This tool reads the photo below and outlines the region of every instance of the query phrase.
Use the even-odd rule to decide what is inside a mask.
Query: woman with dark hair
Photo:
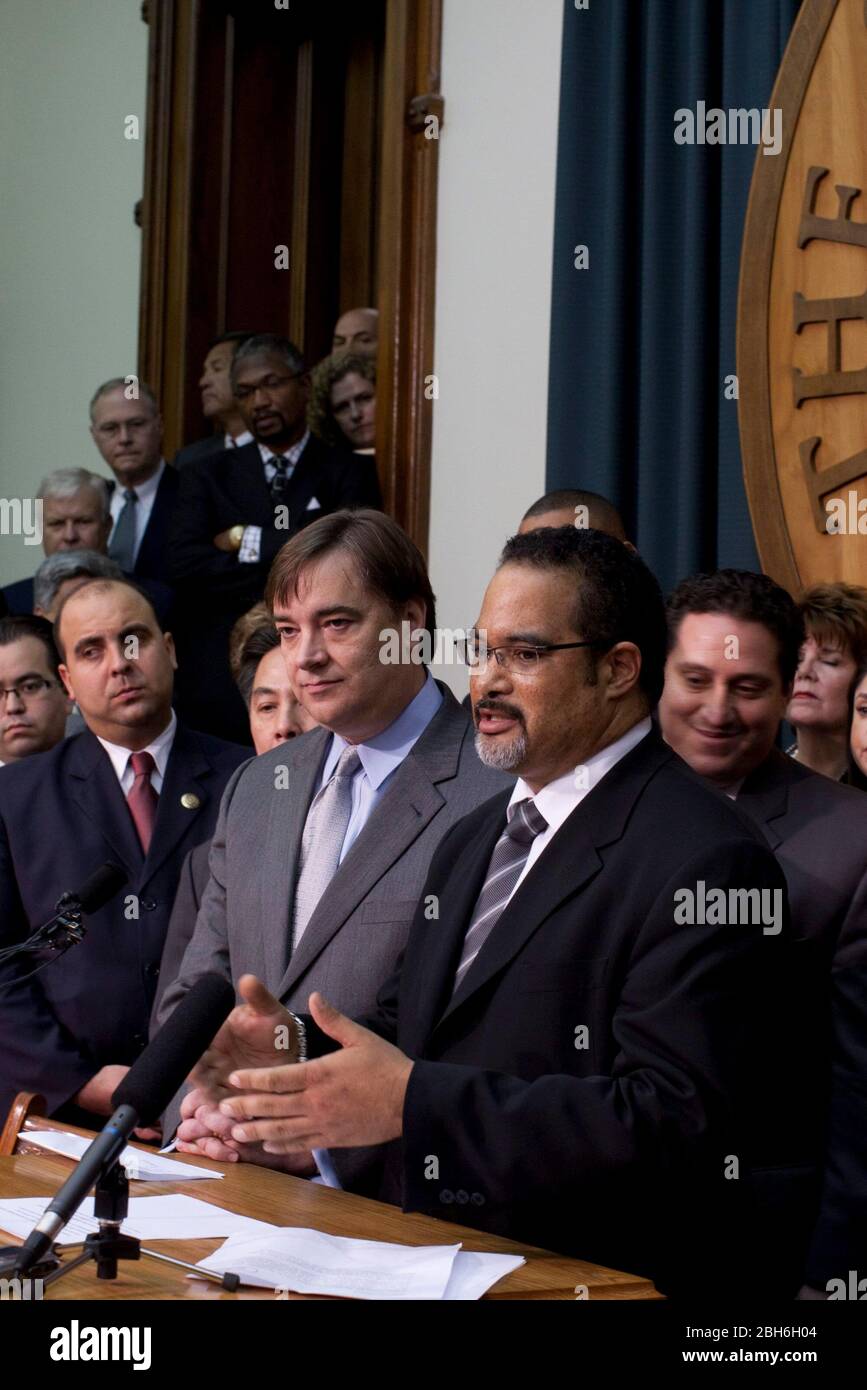
[[[840,582],[816,585],[805,593],[799,605],[805,623],[806,639],[802,647],[786,717],[797,733],[797,745],[788,750],[797,761],[835,780],[842,779],[847,769],[850,720],[850,711],[847,699],[856,671],[867,662],[867,589]]]
[[[313,434],[330,447],[344,448],[360,454],[373,455],[375,442],[376,363],[374,358],[366,355],[337,353],[327,357],[314,368],[308,410],[308,424]]]
[[[849,702],[849,729],[848,768],[842,780],[854,787],[867,790],[867,661],[860,666],[852,683]]]

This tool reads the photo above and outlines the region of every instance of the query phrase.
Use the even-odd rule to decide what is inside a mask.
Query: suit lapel
[[[142,875],[142,886],[148,881],[176,849],[180,841],[201,817],[212,796],[211,779],[213,768],[194,732],[178,723],[170,752],[157,809],[157,816]]]
[[[127,870],[131,882],[138,881],[144,860],[140,843],[124,796],[110,760],[97,739],[88,729],[77,737],[69,762],[69,799],[103,836],[112,858],[118,859]]]
[[[444,804],[443,796],[409,754],[393,775],[393,781],[373,811],[314,910],[297,949],[293,952],[279,989],[281,995],[287,993],[369,893],[381,877],[397,862]]]
[[[271,866],[271,871],[256,876],[258,885],[258,910],[252,919],[268,924],[262,943],[266,964],[265,985],[278,996],[286,992],[287,961],[290,957],[295,883],[292,868],[298,864],[305,820],[332,737],[328,730],[316,729],[296,743],[291,789],[276,792],[269,798],[269,809],[261,862]],[[282,763],[279,755],[273,763],[274,768]]]
[[[287,993],[373,889],[376,883],[404,854],[446,802],[437,784],[457,776],[463,739],[468,735],[469,719],[447,688],[438,683],[443,697],[442,704],[399,768],[317,905],[281,980],[280,994]],[[312,794],[311,788],[289,862],[297,864],[302,828]],[[289,906],[290,915],[294,898],[294,883]]]
[[[776,849],[783,841],[782,827],[778,823],[788,810],[788,783],[790,771],[787,756],[775,748],[765,761],[747,777],[735,801],[736,805],[758,823],[771,849]]]
[[[440,1028],[514,958],[555,909],[586,886],[603,865],[599,849],[621,838],[635,801],[660,765],[674,756],[653,730],[638,745],[620,760],[567,818],[520,885],[485,942],[454,997],[450,1000],[435,1027]],[[468,927],[471,913],[465,912],[461,921],[460,940]],[[450,962],[449,988],[457,962],[457,954]],[[498,834],[504,823],[504,815],[500,820]],[[440,981],[441,998],[445,981]]]
[[[226,489],[241,515],[249,520],[250,524],[259,524],[270,528],[274,527],[274,506],[258,446],[255,441],[237,450],[225,451],[230,455],[226,475]]]

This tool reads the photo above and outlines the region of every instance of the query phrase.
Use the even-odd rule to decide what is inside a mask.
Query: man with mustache
[[[270,566],[280,548],[304,527],[339,508],[382,504],[374,461],[328,448],[312,436],[305,423],[310,379],[300,351],[288,340],[272,334],[252,336],[239,346],[231,364],[231,383],[238,409],[254,438],[252,443],[186,465],[180,473],[181,487],[172,540],[171,574],[179,596],[178,647],[181,660],[178,707],[192,711],[201,728],[246,742],[247,714],[232,679],[227,653],[233,623],[262,598]]]
[[[379,1145],[361,1189],[397,1204],[652,1277],[665,1292],[694,1291],[698,1269],[703,1289],[722,1290],[769,1232],[756,1169],[773,1166],[777,1207],[803,1241],[799,1166],[811,1167],[809,1123],[792,1135],[781,1089],[767,1086],[782,1061],[800,1065],[788,933],[771,934],[731,905],[724,920],[683,917],[675,903],[701,885],[730,903],[737,890],[785,892],[783,875],[757,831],[691,774],[654,731],[650,716],[662,686],[666,624],[659,588],[645,565],[618,541],[597,531],[562,527],[511,538],[484,597],[471,686],[479,755],[487,765],[517,773],[518,783],[462,819],[443,840],[430,865],[400,971],[381,991],[376,1008],[354,1022],[314,993],[307,1013],[295,1018],[252,977],[239,982],[245,1003],[232,1013],[194,1077],[234,1123],[233,1140],[292,1157],[314,1147]],[[790,1287],[795,1274],[780,1249],[762,1250],[761,1285],[770,1292]],[[293,1041],[288,1064],[274,1065],[273,1029],[282,1023]],[[436,925],[425,916],[431,899],[440,906]]]
[[[0,967],[0,1114],[5,1114],[17,1091],[41,1092],[50,1114],[96,1128],[111,1111],[111,1095],[146,1041],[165,935],[183,859],[193,846],[212,835],[222,790],[247,751],[192,731],[177,720],[171,705],[175,659],[172,637],[160,630],[148,598],[128,580],[89,579],[63,600],[53,628],[61,657],[59,673],[69,697],[76,700],[87,728],[48,751],[5,768],[0,775],[0,947],[16,944],[53,915],[58,896],[81,885],[101,865],[110,860],[124,868],[128,883],[114,899],[86,918],[86,938],[31,979],[35,958],[19,958]]]
[[[669,645],[664,691],[658,712],[665,741],[699,774],[757,823],[786,874],[793,929],[816,959],[817,979],[830,982],[833,1012],[834,1072],[822,1208],[806,1265],[804,1295],[867,1265],[867,828],[867,797],[797,763],[774,744],[790,698],[805,634],[803,618],[791,596],[767,576],[746,571],[724,570],[684,580],[674,591],[668,603]],[[820,1049],[825,1047],[827,1028],[820,1017],[806,1020]]]

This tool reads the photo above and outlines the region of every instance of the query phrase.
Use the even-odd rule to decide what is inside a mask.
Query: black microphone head
[[[141,1124],[151,1124],[157,1121],[206,1049],[234,1006],[235,996],[232,985],[223,977],[210,972],[198,979],[157,1034],[138,1058],[112,1096],[113,1109],[126,1104],[135,1110]]]
[[[74,905],[80,907],[84,913],[92,913],[98,910],[108,902],[127,881],[127,872],[116,863],[107,861],[94,871],[78,891],[64,893],[58,902],[57,909]]]

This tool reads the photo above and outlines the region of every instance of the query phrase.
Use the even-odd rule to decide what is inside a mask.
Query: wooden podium
[[[219,1164],[208,1159],[175,1154],[175,1158],[224,1173],[222,1181],[211,1184],[201,1179],[179,1184],[130,1181],[130,1196],[183,1193],[233,1211],[279,1225],[298,1225],[341,1236],[419,1245],[462,1242],[466,1250],[522,1255],[527,1263],[496,1284],[487,1299],[644,1300],[661,1298],[648,1280],[421,1215],[403,1213],[394,1207],[250,1164]],[[275,1290],[244,1288],[229,1294],[214,1281],[186,1277],[189,1272],[143,1255],[138,1262],[121,1262],[116,1281],[97,1280],[95,1264],[87,1263],[45,1290],[45,1299],[80,1300],[275,1299]],[[89,1136],[90,1132],[39,1117],[26,1119],[12,1154],[0,1158],[0,1199],[53,1195],[71,1171],[73,1161],[27,1143],[27,1133],[40,1129],[64,1130]],[[193,1264],[222,1245],[222,1239],[155,1241],[154,1249]],[[79,1253],[79,1246],[59,1247],[62,1260]],[[586,1286],[587,1293],[576,1294],[576,1286]],[[288,1299],[311,1297],[289,1293]],[[5,1236],[0,1243],[11,1243],[15,1238]]]

